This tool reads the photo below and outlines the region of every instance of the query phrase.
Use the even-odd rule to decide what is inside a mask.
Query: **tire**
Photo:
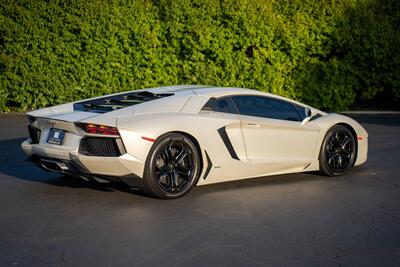
[[[340,125],[336,125],[330,128],[326,134],[321,147],[319,158],[320,172],[325,175],[332,176],[340,176],[346,174],[354,164],[356,159],[356,154],[357,150],[356,141],[351,131],[347,127]]]
[[[192,140],[184,135],[175,133],[166,134],[158,138],[152,147],[146,161],[144,176],[144,191],[148,194],[164,199],[169,199],[178,198],[188,193],[197,182],[200,175],[201,160],[199,152],[196,146]]]

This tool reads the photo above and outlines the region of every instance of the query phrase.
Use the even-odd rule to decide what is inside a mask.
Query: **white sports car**
[[[367,161],[368,134],[362,126],[351,118],[337,114],[329,114],[295,101],[271,94],[248,89],[182,85],[147,89],[121,93],[45,108],[28,113],[30,138],[22,143],[22,148],[31,160],[46,170],[63,173],[101,182],[118,181],[140,188],[149,194],[162,198],[176,198],[184,195],[194,186],[262,176],[318,170],[329,176],[343,175],[353,166],[362,164]]]

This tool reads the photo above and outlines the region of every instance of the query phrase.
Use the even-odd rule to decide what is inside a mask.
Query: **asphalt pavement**
[[[325,177],[314,173],[283,175],[198,187],[181,199],[167,201],[146,197],[135,190],[119,184],[105,185],[71,179],[43,171],[26,161],[19,144],[27,137],[25,117],[18,115],[0,115],[0,266],[400,266],[400,115],[392,114],[351,114],[364,125],[370,135],[369,159],[365,165],[354,168],[347,176],[336,178]]]

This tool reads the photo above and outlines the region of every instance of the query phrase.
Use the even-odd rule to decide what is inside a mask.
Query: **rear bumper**
[[[83,178],[91,178],[99,180],[120,180],[133,186],[138,186],[137,180],[142,178],[145,163],[127,153],[124,154],[118,157],[106,157],[88,156],[80,154],[77,149],[68,151],[62,146],[39,143],[40,144],[32,144],[31,139],[28,139],[21,144],[22,149],[28,157],[28,159],[47,171],[50,171],[79,176]]]

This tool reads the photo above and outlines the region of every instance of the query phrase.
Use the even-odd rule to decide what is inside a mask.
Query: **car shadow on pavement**
[[[122,183],[106,183],[104,184],[93,181],[86,181],[82,179],[74,177],[66,176],[55,173],[45,171],[36,166],[32,163],[26,161],[27,158],[20,146],[21,144],[27,138],[14,138],[16,139],[4,140],[0,140],[0,151],[3,151],[0,155],[0,173],[12,177],[22,180],[47,184],[64,187],[79,188],[87,188],[99,191],[108,192],[118,191],[122,192],[138,194],[139,195],[144,195],[138,190],[133,190],[128,186]]]
[[[34,165],[35,164],[26,161],[26,156],[19,145],[27,138],[16,138],[8,140],[0,140],[0,151],[4,151],[5,153],[0,154],[0,173],[26,181],[42,183],[61,187],[80,188],[86,188],[98,191],[107,192],[112,192],[116,191],[143,196],[146,195],[140,191],[130,187],[122,183],[106,183],[104,184],[93,181],[87,181],[77,178],[65,176],[55,173],[47,172]],[[225,183],[220,183],[197,187],[192,194],[196,195],[200,193],[205,194],[215,192],[233,190],[240,188],[248,188],[281,184],[296,183],[314,180],[328,179],[327,177],[319,175],[319,172],[311,172],[307,173],[303,173],[280,175],[239,180]],[[356,173],[358,168],[351,171]]]

